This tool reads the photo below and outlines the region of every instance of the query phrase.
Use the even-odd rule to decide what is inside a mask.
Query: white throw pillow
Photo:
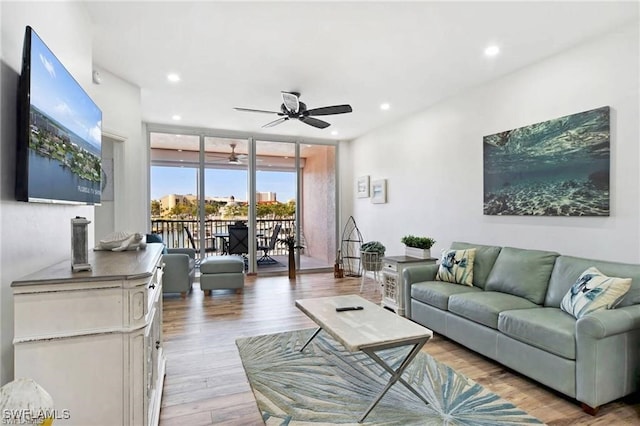
[[[603,309],[613,309],[620,303],[631,286],[632,278],[625,278],[609,277],[602,274],[596,267],[590,267],[580,275],[578,279],[569,290],[562,300],[560,308],[578,319],[591,312]]]
[[[438,271],[436,277],[436,281],[442,281],[473,286],[473,273],[474,261],[476,248],[462,250],[443,250]]]

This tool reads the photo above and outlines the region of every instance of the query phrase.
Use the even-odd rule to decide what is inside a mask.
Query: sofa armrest
[[[405,311],[405,317],[411,318],[411,286],[415,283],[434,280],[438,271],[439,265],[435,264],[431,264],[427,265],[411,266],[405,268],[403,271],[402,283],[403,289],[402,293]]]
[[[406,267],[403,271],[403,279],[409,286],[417,282],[432,281],[435,279],[439,266],[440,265],[435,264],[426,265],[412,266]]]
[[[633,305],[617,309],[597,311],[583,317],[576,322],[576,399],[592,407],[597,407],[631,393],[640,389],[640,353],[638,349],[640,345],[640,305]]]
[[[617,334],[636,329],[640,329],[640,305],[633,305],[625,307],[609,310],[602,310],[596,311],[579,319],[576,324],[576,330],[577,334],[585,334],[595,338],[600,339]]]
[[[195,259],[196,253],[195,249],[191,248],[168,248],[167,250],[167,254],[185,254],[189,256],[190,258]]]

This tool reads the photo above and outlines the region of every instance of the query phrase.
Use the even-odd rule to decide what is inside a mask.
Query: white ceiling
[[[252,134],[282,135],[332,139],[351,139],[484,82],[494,79],[638,19],[638,2],[561,2],[557,1],[537,2],[335,2],[198,2],[178,1],[111,2],[89,1],[87,7],[94,24],[93,51],[95,64],[142,88],[142,119],[147,122],[246,132]],[[298,91],[309,108],[350,103],[354,113],[322,117],[333,125],[323,131],[293,120],[270,129],[261,129],[262,125],[276,118],[269,115],[234,111],[234,106],[278,111],[281,91]],[[484,56],[483,49],[493,42],[501,47],[501,55],[491,59]],[[174,71],[182,77],[179,83],[169,83],[165,75]],[[383,102],[390,103],[391,109],[383,112],[378,106]],[[183,117],[180,121],[171,120],[174,113]]]

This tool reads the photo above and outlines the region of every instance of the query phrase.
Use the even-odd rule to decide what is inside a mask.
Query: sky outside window
[[[101,144],[101,111],[37,35],[32,30],[31,47],[31,79],[30,102],[49,117],[66,127],[99,152]]]
[[[185,195],[190,194],[197,195],[197,168],[181,167],[151,166],[151,200],[158,200],[166,195],[175,194]],[[247,170],[206,169],[205,176],[205,197],[229,197],[233,195],[237,201],[247,201]],[[276,192],[278,202],[285,202],[295,199],[295,175],[294,171],[288,172],[257,171],[256,188],[257,192]]]

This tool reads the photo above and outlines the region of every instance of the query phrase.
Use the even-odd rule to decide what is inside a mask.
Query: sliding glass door
[[[199,251],[200,243],[198,238],[200,233],[198,184],[199,178],[199,136],[164,133],[150,133],[151,157],[150,183],[151,191],[151,232],[161,235],[168,247],[191,247]]]
[[[324,269],[332,266],[336,253],[336,146],[304,144],[295,141],[255,140],[251,138],[228,138],[197,134],[182,134],[152,130],[149,134],[151,153],[151,231],[161,234],[170,247],[194,247],[198,252],[198,257],[229,254],[231,250],[228,241],[229,228],[233,226],[248,226],[249,232],[246,253],[230,253],[244,255],[249,272],[266,273],[286,272],[288,265],[287,247],[280,241],[287,236],[294,236],[300,247],[296,252],[297,268],[303,270]]]
[[[256,155],[255,167],[256,207],[256,230],[258,239],[257,272],[265,272],[286,271],[288,260],[288,251],[287,246],[279,241],[288,236],[296,236],[297,177],[296,166],[296,143],[264,141],[258,140],[255,147]]]
[[[207,232],[207,236],[215,247],[215,254],[221,255],[232,254],[246,256],[248,265],[254,254],[248,250],[248,241],[234,247],[229,248],[229,228],[235,225],[248,226],[249,217],[248,212],[249,201],[248,192],[248,141],[244,139],[236,139],[212,137],[206,136],[204,140],[204,198],[205,208],[208,213],[205,216],[205,228]],[[245,253],[243,248],[247,249]]]

